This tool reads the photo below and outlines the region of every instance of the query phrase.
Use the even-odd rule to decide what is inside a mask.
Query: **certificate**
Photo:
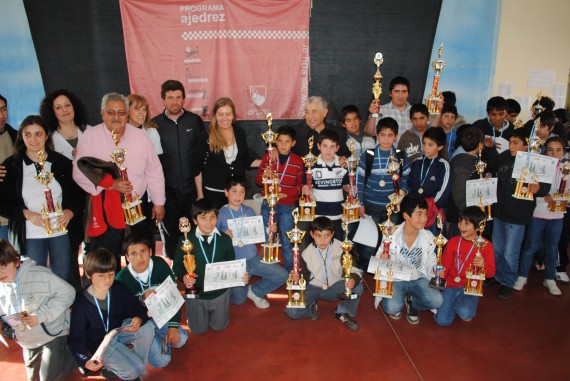
[[[161,285],[154,289],[154,293],[151,293],[145,300],[145,304],[149,310],[149,314],[154,320],[159,329],[163,327],[180,309],[184,302],[184,300],[179,291],[176,285],[170,277],[167,277]]]
[[[509,141],[502,137],[503,136],[494,137],[489,135],[485,135],[485,138],[491,138],[494,140],[495,146],[496,149],[499,154],[505,151],[509,148]]]
[[[466,183],[466,206],[484,206],[491,205],[497,202],[497,190],[498,178],[483,178],[485,179],[469,180]]]
[[[558,159],[556,158],[546,156],[535,153],[521,152],[517,152],[512,177],[518,180],[520,177],[524,167],[528,168],[529,173],[526,177],[525,182],[532,182],[536,174],[536,177],[538,182],[550,184],[553,182],[557,167]]]
[[[250,217],[246,217],[227,220],[228,227],[232,232],[232,242],[233,246],[239,246],[241,240],[242,245],[249,244],[261,243],[265,242],[265,229],[262,217],[260,216],[252,216]]]
[[[372,274],[376,273],[377,268],[381,269],[382,274],[386,274],[391,267],[393,274],[393,279],[396,280],[409,281],[413,272],[414,268],[410,266],[400,263],[394,262],[390,260],[381,259],[376,256],[371,256],[367,272]]]
[[[245,285],[242,280],[243,276],[246,271],[246,258],[237,260],[211,263],[206,265],[205,269],[204,284],[204,292],[233,287],[243,286]]]

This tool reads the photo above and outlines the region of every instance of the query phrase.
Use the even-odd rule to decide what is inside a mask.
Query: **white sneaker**
[[[563,271],[564,272],[556,272],[555,277],[556,280],[561,282],[562,283],[566,284],[570,283],[570,279],[567,273]]]
[[[252,290],[250,285],[248,288],[248,291],[247,296],[250,300],[254,301],[253,302],[256,306],[257,307],[261,309],[265,309],[270,307],[270,303],[264,298],[261,298],[255,295]]]
[[[561,291],[556,284],[557,283],[553,280],[545,280],[543,283],[543,284],[548,290],[552,295],[556,295],[557,296],[561,295]]]
[[[519,291],[523,290],[524,287],[527,283],[527,279],[526,277],[518,276],[518,277],[514,284],[513,289]]]

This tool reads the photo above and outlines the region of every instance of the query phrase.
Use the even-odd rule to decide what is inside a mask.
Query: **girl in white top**
[[[127,97],[129,104],[129,118],[128,123],[138,128],[143,128],[153,145],[158,156],[164,152],[163,151],[160,140],[160,137],[157,131],[158,126],[151,119],[149,111],[149,104],[145,97],[136,94],[132,94]]]

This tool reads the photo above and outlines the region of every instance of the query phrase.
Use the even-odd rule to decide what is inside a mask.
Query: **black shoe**
[[[499,285],[500,285],[500,281],[499,283],[495,278],[489,278],[484,281],[484,287],[491,288],[495,287]]]
[[[2,320],[0,320],[2,324],[1,332],[2,336],[3,336],[8,339],[13,339],[14,337],[14,331],[12,327],[8,324]]]
[[[105,379],[115,379],[119,378],[118,376],[111,371],[108,370],[104,368],[100,371],[101,378],[102,377]]]
[[[310,308],[310,319],[313,321],[315,321],[319,319],[318,307],[317,303],[314,303]]]
[[[497,298],[503,300],[509,299],[511,296],[513,292],[513,288],[506,286],[502,285],[497,295]]]
[[[354,331],[358,330],[359,327],[357,322],[351,317],[346,313],[336,313],[335,311],[335,316],[337,320],[341,321],[348,329]]]
[[[407,319],[410,324],[415,324],[413,325],[419,324],[420,320],[419,311],[413,307],[411,297],[409,294],[405,299],[405,303],[407,311]]]

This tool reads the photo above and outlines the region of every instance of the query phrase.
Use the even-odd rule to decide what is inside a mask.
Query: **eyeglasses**
[[[117,116],[118,115],[120,117],[125,117],[127,114],[127,112],[123,110],[115,111],[117,110],[104,110],[104,111],[108,116],[113,117]]]

